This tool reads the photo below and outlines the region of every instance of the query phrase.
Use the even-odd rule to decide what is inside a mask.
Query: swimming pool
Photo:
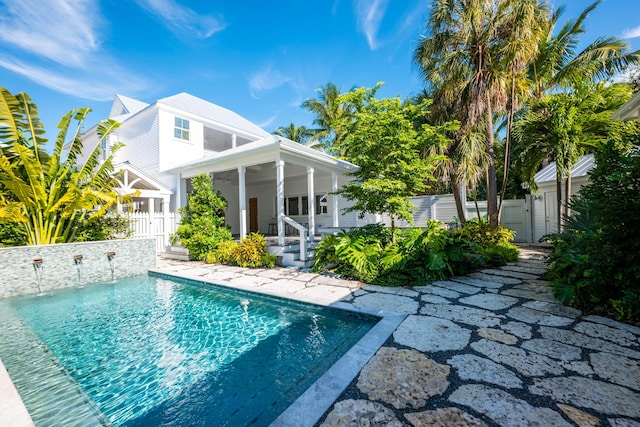
[[[36,424],[47,425],[53,419],[60,425],[111,424],[133,426],[178,425],[268,425],[352,346],[371,329],[378,319],[374,317],[223,288],[190,280],[142,276],[116,282],[57,292],[44,296],[15,298],[0,302],[0,320],[5,326],[0,333],[0,355]]]

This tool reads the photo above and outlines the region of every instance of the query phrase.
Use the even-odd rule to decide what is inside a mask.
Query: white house
[[[115,154],[115,162],[124,172],[121,179],[121,192],[141,191],[141,196],[134,199],[135,209],[144,212],[162,212],[175,211],[186,203],[186,194],[191,190],[190,179],[201,173],[207,173],[212,177],[215,189],[221,192],[229,203],[225,218],[233,233],[243,237],[249,232],[278,235],[278,244],[284,245],[285,233],[298,229],[300,236],[307,233],[312,239],[321,227],[349,227],[377,221],[373,216],[358,221],[357,215],[342,215],[341,211],[346,205],[344,199],[328,194],[349,181],[345,173],[356,170],[356,166],[282,137],[272,135],[236,113],[186,93],[181,93],[148,104],[117,94],[109,116],[122,124],[102,146],[105,153],[118,141],[126,145]],[[86,152],[94,147],[98,140],[95,127],[82,134]]]

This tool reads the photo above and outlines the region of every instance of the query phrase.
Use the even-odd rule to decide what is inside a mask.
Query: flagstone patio
[[[191,262],[160,260],[158,270],[207,280],[234,287],[328,305],[337,302],[406,314],[404,320],[319,420],[300,420],[298,425],[351,426],[640,426],[640,328],[597,316],[582,316],[578,310],[555,303],[549,283],[543,280],[545,252],[538,248],[521,248],[521,260],[517,263],[419,287],[407,288],[388,288],[288,269],[250,270]],[[288,425],[277,420],[275,425]]]

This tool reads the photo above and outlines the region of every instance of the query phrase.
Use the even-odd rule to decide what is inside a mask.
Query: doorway
[[[249,230],[251,233],[259,231],[258,222],[258,198],[249,198]]]

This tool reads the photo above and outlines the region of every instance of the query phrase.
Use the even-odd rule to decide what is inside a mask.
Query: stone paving
[[[409,288],[385,288],[287,269],[247,270],[230,267],[162,261],[158,270],[197,276],[243,288],[323,303],[341,300],[355,305],[407,314],[406,318],[317,423],[322,426],[640,426],[640,329],[598,316],[582,316],[578,310],[560,305],[554,300],[549,283],[540,278],[545,271],[544,254],[541,250],[522,248],[520,262],[425,286]]]

